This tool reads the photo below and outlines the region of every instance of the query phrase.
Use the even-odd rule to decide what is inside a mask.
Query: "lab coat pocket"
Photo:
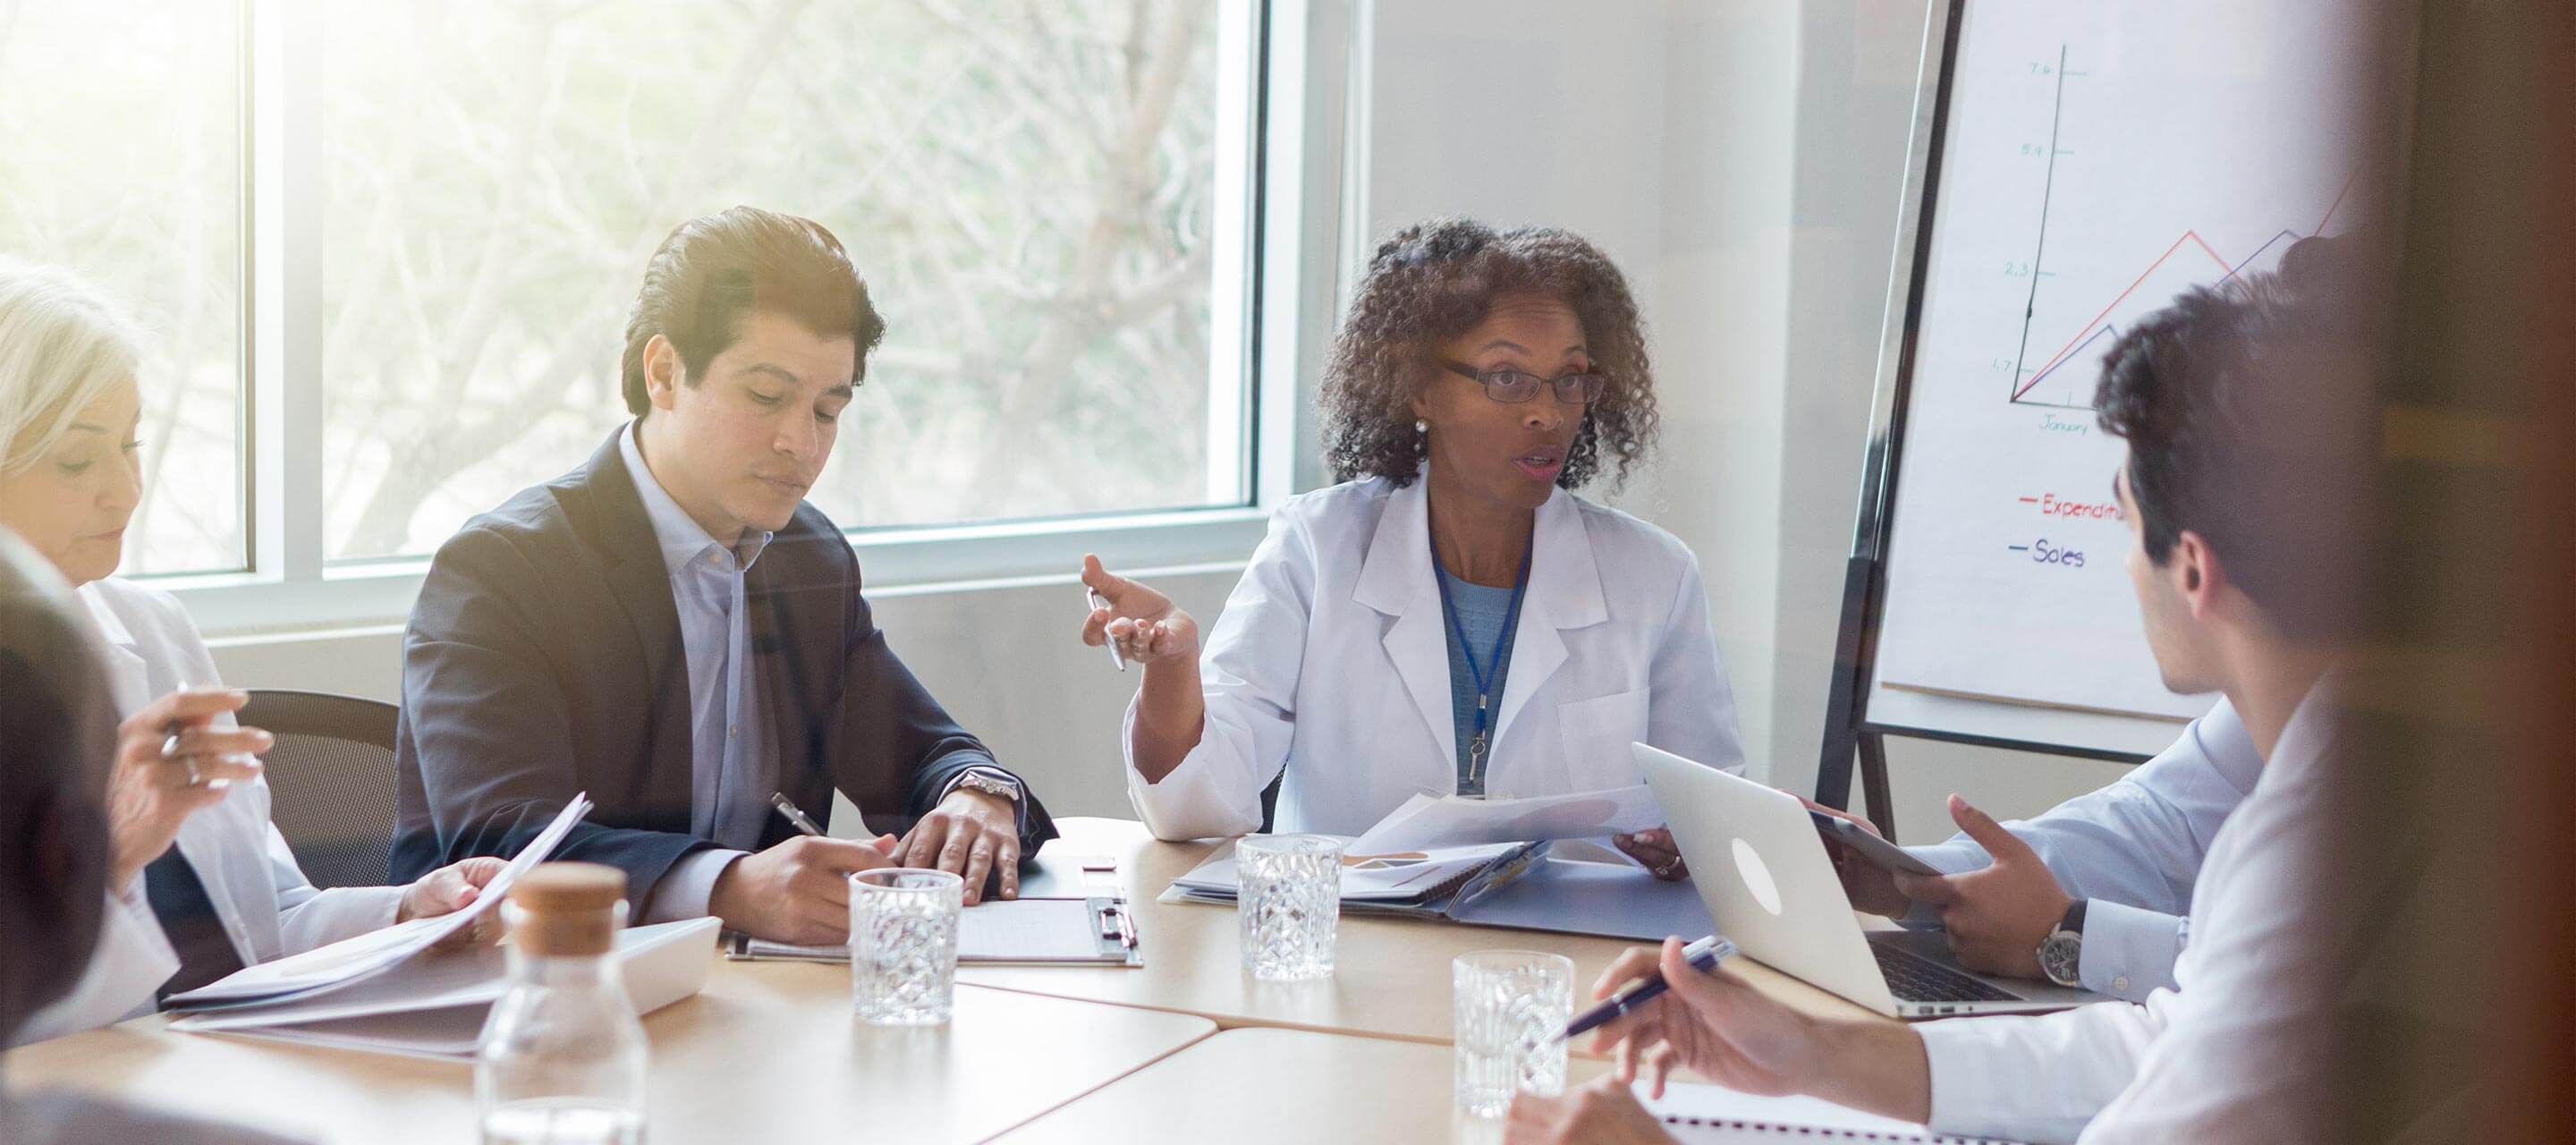
[[[1634,782],[1629,745],[1644,738],[1647,732],[1649,689],[1631,691],[1560,704],[1557,711],[1566,770],[1576,790],[1624,786]]]

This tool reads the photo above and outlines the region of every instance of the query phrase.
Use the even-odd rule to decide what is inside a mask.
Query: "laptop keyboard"
[[[1879,943],[1870,943],[1870,947],[1891,993],[1902,1002],[2000,1002],[2021,1000],[2019,996],[1960,972]]]

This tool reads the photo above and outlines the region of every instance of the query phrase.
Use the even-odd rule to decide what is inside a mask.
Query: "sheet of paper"
[[[584,793],[576,795],[547,827],[515,856],[468,908],[435,918],[418,919],[297,954],[251,966],[207,986],[168,998],[171,1008],[193,1008],[275,998],[344,985],[368,978],[425,951],[499,906],[518,877],[545,860],[592,805]]]
[[[1632,832],[1663,825],[1665,817],[1648,787],[1639,786],[1539,797],[1492,799],[1418,794],[1350,844],[1350,854],[1367,855],[1548,839],[1580,839]]]
[[[961,911],[957,953],[961,963],[1017,961],[1104,961],[1096,930],[1098,915],[1092,899],[1067,898],[1023,899],[990,901]],[[804,946],[753,939],[745,944],[744,953],[755,959],[795,959],[845,963],[850,955],[846,945]]]
[[[1026,899],[978,905],[977,909],[961,911],[957,950],[961,961],[996,959],[1019,960],[1091,960],[1100,957],[1099,918],[1088,900],[1058,899],[1052,900]]]

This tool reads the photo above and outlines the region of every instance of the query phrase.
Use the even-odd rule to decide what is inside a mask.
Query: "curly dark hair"
[[[1643,322],[1623,275],[1603,253],[1578,235],[1554,228],[1522,227],[1499,231],[1472,219],[1437,218],[1402,229],[1378,245],[1335,340],[1323,386],[1329,457],[1337,481],[1376,475],[1403,486],[1412,482],[1427,453],[1408,404],[1434,375],[1432,349],[1469,331],[1485,318],[1494,299],[1510,293],[1542,293],[1563,300],[1580,320],[1593,368],[1605,378],[1604,392],[1587,410],[1556,484],[1571,490],[1594,478],[1605,446],[1615,461],[1614,487],[1623,483],[1655,443],[1658,420]]]

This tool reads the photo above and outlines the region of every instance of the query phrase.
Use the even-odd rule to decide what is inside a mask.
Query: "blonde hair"
[[[51,449],[68,430],[75,416],[115,383],[136,377],[141,354],[142,334],[137,322],[105,292],[68,271],[0,254],[0,476],[19,472]]]

